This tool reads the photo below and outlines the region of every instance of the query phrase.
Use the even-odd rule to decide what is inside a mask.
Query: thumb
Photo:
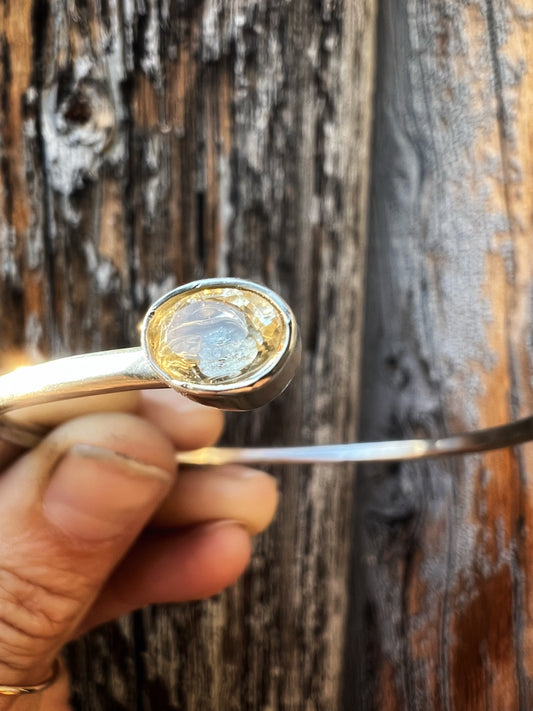
[[[43,513],[48,522],[70,537],[69,546],[87,543],[110,543],[104,556],[105,570],[115,562],[117,551],[121,551],[130,542],[151,513],[170,484],[169,472],[100,446],[85,444],[78,444],[73,446],[59,462],[54,471],[42,501]]]
[[[0,683],[32,683],[46,677],[54,657],[71,637],[112,570],[142,529],[173,483],[175,469],[172,445],[157,429],[144,420],[127,414],[101,414],[78,418],[59,427],[34,450],[16,462],[0,477]]]

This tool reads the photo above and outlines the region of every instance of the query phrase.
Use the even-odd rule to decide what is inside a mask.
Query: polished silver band
[[[292,379],[299,365],[301,348],[297,324],[292,310],[279,296],[266,287],[245,280],[226,278],[199,280],[179,287],[161,297],[149,308],[142,326],[140,347],[73,356],[19,369],[0,377],[0,439],[25,447],[33,447],[46,432],[37,426],[19,424],[8,416],[15,409],[89,395],[137,389],[170,387],[183,395],[200,403],[226,410],[250,410],[266,404],[282,392]]]
[[[136,347],[68,357],[18,369],[0,377],[0,416],[18,408],[88,395],[136,389],[169,387],[198,402],[227,410],[250,410],[268,403],[284,389],[292,379],[300,363],[300,341],[295,317],[288,305],[276,294],[265,287],[243,280],[227,278],[200,280],[178,287],[157,300],[148,310],[141,330],[141,347]]]
[[[142,348],[137,347],[68,357],[21,368],[0,377],[0,439],[25,448],[32,448],[41,440],[46,430],[36,425],[24,425],[9,419],[9,412],[25,407],[95,394],[100,394],[129,390],[168,387],[165,383],[157,376],[146,357]]]
[[[386,441],[288,447],[240,448],[209,447],[187,452],[179,452],[176,459],[183,464],[208,465],[233,463],[250,464],[311,464],[324,463],[363,462],[374,463],[407,460],[417,460],[477,453],[523,444],[533,439],[533,416],[500,426],[441,438]]]
[[[533,416],[499,426],[441,438],[286,447],[242,448],[209,447],[189,452],[179,452],[176,456],[179,463],[199,465],[236,463],[249,464],[290,463],[310,464],[314,463],[377,462],[424,459],[480,452],[518,445],[533,439]],[[68,358],[49,362],[15,371],[0,378],[0,415],[21,407],[92,394],[126,390],[165,387],[165,383],[155,376],[141,349],[131,348]],[[8,417],[0,417],[0,439],[25,448],[32,448],[39,443],[46,432],[41,428],[9,421]]]
[[[68,357],[20,368],[0,377],[0,416],[13,410],[45,403],[90,395],[137,389],[162,388],[167,386],[154,371],[141,348],[136,347]]]
[[[19,369],[0,377],[0,439],[27,448],[35,446],[47,432],[36,426],[19,424],[9,419],[9,412],[18,408],[87,395],[137,389],[170,387],[199,402],[224,409],[247,410],[266,404],[285,388],[295,373],[300,360],[300,345],[295,317],[289,307],[270,290],[247,281],[232,279],[209,279],[188,284],[174,290],[154,303],[146,315],[142,333],[142,347],[137,347],[69,357]],[[178,461],[189,464],[267,463],[373,462],[422,459],[478,452],[517,445],[533,439],[533,416],[518,421],[487,429],[442,438],[278,448],[210,448],[177,454]],[[212,369],[204,379],[198,378],[198,367],[191,367],[192,378],[187,381],[187,368],[166,370],[165,362],[156,358],[153,341],[158,342],[159,333],[153,324],[164,331],[163,336],[170,342],[180,332],[186,341],[178,347],[177,363],[186,363],[192,347],[200,342],[207,328],[211,341],[221,345],[220,368],[208,350],[206,370]],[[254,342],[243,330],[246,319],[239,311],[241,300],[245,302],[241,313],[248,313],[250,304],[259,308],[260,318],[253,324]],[[233,358],[249,358],[251,366],[235,376]],[[255,357],[255,349],[268,345],[268,338],[274,339],[272,349],[265,348],[264,362]],[[262,321],[267,324],[264,333],[260,333]]]

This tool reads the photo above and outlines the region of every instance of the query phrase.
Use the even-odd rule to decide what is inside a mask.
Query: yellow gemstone
[[[157,307],[146,328],[146,343],[153,362],[161,371],[173,380],[194,385],[229,385],[258,376],[276,363],[287,342],[288,336],[286,322],[279,308],[262,294],[248,289],[228,287],[211,287],[175,295]]]

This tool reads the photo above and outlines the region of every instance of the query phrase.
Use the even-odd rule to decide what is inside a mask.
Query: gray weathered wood
[[[196,277],[229,274],[259,280],[280,291],[294,307],[302,327],[305,351],[302,372],[286,395],[262,413],[230,419],[230,436],[235,442],[276,443],[337,441],[354,437],[356,427],[374,45],[375,0],[322,2],[249,0],[163,0],[37,1],[3,2],[0,13],[3,58],[1,136],[0,280],[2,347],[26,347],[31,356],[83,351],[135,343],[137,322],[151,300],[176,284]],[[70,650],[77,709],[336,709],[342,678],[350,540],[352,473],[347,468],[279,469],[282,504],[275,528],[257,542],[251,569],[241,584],[212,602],[147,610],[93,634]]]
[[[533,411],[531,324],[533,178],[531,108],[532,91],[532,3],[477,2],[441,4],[427,0],[398,3],[386,0],[381,5],[377,59],[377,96],[365,352],[361,422],[364,437],[425,436],[496,424]],[[346,693],[346,708],[427,710],[530,709],[533,705],[531,562],[531,509],[532,444],[520,449],[427,464],[372,468],[358,490],[358,558],[353,580],[363,580],[353,610],[350,658],[359,660]]]

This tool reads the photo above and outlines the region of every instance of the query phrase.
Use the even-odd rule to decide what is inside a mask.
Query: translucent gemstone
[[[192,384],[231,384],[251,377],[275,362],[285,345],[288,333],[283,315],[269,299],[257,292],[230,287],[215,287],[176,295],[159,306],[147,326],[146,339],[150,355],[155,364],[171,379]]]

